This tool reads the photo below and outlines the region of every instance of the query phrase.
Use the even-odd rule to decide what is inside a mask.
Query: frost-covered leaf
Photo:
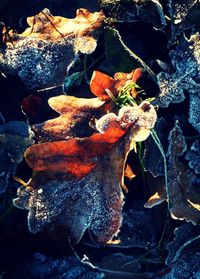
[[[90,120],[93,118],[97,118],[101,117],[108,108],[107,104],[103,101],[101,101],[97,98],[88,99],[72,97],[73,96],[60,95],[60,96],[49,98],[48,103],[50,107],[60,114],[60,116],[56,118],[48,120],[40,124],[33,125],[32,128],[36,135],[39,142],[43,142],[57,140],[69,139],[75,137],[84,137],[92,134],[93,130],[89,125]]]
[[[170,55],[172,60],[172,63],[175,69],[175,72],[171,74],[162,72],[163,73],[158,74],[158,82],[160,89],[160,94],[155,102],[155,103],[161,107],[167,107],[171,103],[178,103],[182,102],[185,98],[185,94],[189,94],[190,98],[189,121],[198,132],[200,132],[199,119],[199,102],[200,78],[200,37],[199,33],[195,33],[188,41],[186,38],[182,38],[175,50],[170,51]]]
[[[52,16],[48,9],[44,9],[42,12],[32,17],[28,17],[27,21],[30,27],[26,29],[23,33],[6,42],[6,48],[2,48],[0,51],[0,59],[1,57],[0,69],[11,75],[16,75],[18,74],[25,84],[27,88],[33,89],[37,88],[38,89],[46,88],[63,84],[65,78],[71,66],[80,52],[88,54],[93,52],[96,47],[97,30],[101,25],[104,19],[104,16],[102,12],[91,13],[85,9],[78,9],[74,19],[69,19],[57,16]]]
[[[24,208],[29,210],[28,219],[29,228],[31,232],[37,232],[43,229],[44,226],[50,223],[60,223],[65,224],[70,229],[72,238],[77,242],[80,240],[86,229],[90,229],[91,234],[96,241],[104,243],[111,239],[119,230],[121,223],[121,214],[123,202],[123,195],[120,186],[123,186],[123,176],[125,161],[128,153],[132,147],[132,140],[144,140],[148,135],[147,130],[151,129],[154,125],[156,120],[156,112],[151,104],[144,102],[138,107],[123,107],[119,112],[118,116],[113,113],[107,114],[96,121],[96,128],[100,132],[86,138],[74,138],[67,141],[56,141],[33,145],[25,151],[25,157],[27,162],[32,169],[37,172],[29,182],[26,188],[22,186],[18,191],[18,198],[14,199],[14,203],[17,207]]]
[[[131,1],[127,0],[123,1],[124,0],[101,0],[100,2],[103,9],[106,15],[112,19],[112,21],[123,22],[128,22],[143,21],[151,24],[157,28],[161,28],[166,25],[166,23],[163,11],[162,6],[158,0],[145,0],[141,1],[135,0]]]
[[[176,71],[172,74],[165,73],[163,72],[158,75],[158,83],[160,87],[160,94],[156,103],[162,107],[167,107],[171,103],[177,103],[181,102],[185,99],[184,92],[186,89],[191,94],[197,94],[200,87],[199,83],[200,79],[200,54],[199,56],[200,50],[200,37],[198,32],[188,40],[186,38],[182,38],[175,50],[170,51],[171,60],[173,65]]]
[[[177,121],[174,128],[171,131],[169,135],[169,145],[167,154],[168,162],[167,167],[168,185],[167,189],[163,187],[165,185],[160,185],[159,195],[153,204],[154,205],[161,203],[164,199],[168,199],[170,213],[173,218],[182,220],[184,219],[189,222],[190,221],[194,224],[198,223],[200,219],[200,194],[199,190],[196,186],[199,180],[195,174],[185,166],[180,157],[183,156],[187,149],[185,138],[179,125]],[[151,197],[144,207],[152,207]]]
[[[150,75],[154,76],[154,74],[151,69],[147,66],[145,62],[129,49],[123,42],[121,37],[119,33],[116,29],[110,28],[106,28],[105,33],[105,49],[108,61],[110,65],[114,72],[129,72],[133,70],[131,69],[138,68],[144,68]]]
[[[75,137],[85,137],[91,135],[94,131],[91,127],[90,121],[101,117],[105,113],[113,109],[115,105],[106,90],[110,90],[111,94],[117,97],[120,91],[131,83],[135,84],[135,83],[142,74],[142,69],[137,69],[129,73],[116,73],[113,78],[112,78],[105,74],[98,71],[94,71],[90,84],[90,89],[97,98],[86,99],[63,95],[49,98],[48,101],[49,106],[55,111],[60,114],[60,116],[32,126],[33,129],[39,142],[67,139]],[[37,95],[29,97],[25,99],[22,106],[23,110],[26,114],[34,116],[39,111],[43,113],[45,105],[43,101],[44,97],[40,96]],[[131,95],[136,96],[136,90],[134,86],[131,90]],[[45,96],[46,99],[47,92]]]
[[[173,278],[177,279],[182,278],[199,278],[200,272],[200,255],[199,251],[200,237],[200,229],[199,225],[195,226],[191,224],[185,224],[175,230],[175,237],[173,241],[169,243],[167,247],[169,254],[166,260],[166,264],[170,266],[172,270],[163,278],[168,279]]]
[[[200,133],[200,93],[199,95],[200,84],[198,84],[198,87],[196,91],[195,92],[191,91],[190,98],[189,115],[189,119],[188,119],[192,126]]]
[[[196,174],[200,174],[200,144],[199,140],[196,140],[191,146],[189,151],[187,151],[185,158],[188,160],[190,168],[194,170]]]
[[[25,263],[17,265],[16,270],[11,271],[11,278],[19,279],[28,277],[33,279],[36,278],[46,278],[55,279],[66,278],[75,279],[79,278],[86,279],[101,279],[105,278],[104,273],[90,268],[85,265],[74,256],[66,257],[61,257],[51,258],[43,254],[35,253],[33,259],[29,258]]]
[[[0,126],[0,193],[4,192],[9,182],[9,178],[15,174],[17,165],[21,162],[23,158],[23,154],[27,147],[34,143],[32,138],[33,134],[30,129],[30,127],[21,121],[11,121]]]
[[[168,5],[171,21],[172,19],[171,26],[171,37],[173,43],[176,38],[176,37],[186,30],[188,29],[192,29],[194,26],[199,24],[200,8],[200,4],[198,0],[170,0]]]

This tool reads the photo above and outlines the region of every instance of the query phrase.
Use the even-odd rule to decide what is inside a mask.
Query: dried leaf
[[[136,83],[139,78],[141,77],[142,73],[142,69],[139,68],[134,70],[130,73],[116,73],[113,78],[112,78],[105,74],[98,71],[94,71],[91,80],[90,84],[90,88],[93,94],[102,100],[106,100],[110,99],[109,92],[106,90],[108,90],[112,93],[114,97],[117,97],[120,91],[121,90],[127,86],[132,83]],[[135,97],[136,93],[136,91],[134,87],[131,91],[131,95]]]
[[[28,126],[24,122],[18,121],[11,121],[0,126],[0,179],[0,193],[4,192],[9,182],[9,178],[15,175],[17,165],[21,162],[23,158],[23,154],[27,147],[34,143],[33,138],[32,140],[33,134]]]
[[[43,123],[34,125],[32,127],[36,135],[39,142],[44,142],[48,141],[69,139],[75,137],[85,137],[91,135],[94,131],[89,125],[90,120],[93,118],[97,118],[102,116],[108,108],[108,106],[105,102],[101,101],[97,98],[88,99],[72,97],[73,96],[60,95],[60,96],[49,98],[48,103],[50,107],[60,114],[60,116],[56,118],[48,120]]]
[[[71,279],[81,278],[90,279],[104,279],[104,273],[97,270],[92,269],[83,264],[76,256],[56,257],[51,257],[48,255],[38,253],[34,253],[33,257],[27,260],[23,263],[19,263],[16,267],[16,269],[11,272],[11,277],[16,279],[23,278],[52,278],[56,279],[61,278],[66,278],[66,276]]]
[[[127,131],[131,126],[133,131],[131,140],[136,141],[143,141],[148,137],[150,129],[154,126],[156,119],[156,113],[153,107],[148,102],[143,102],[139,107],[124,107],[120,109],[118,117],[113,113],[108,113],[96,121],[96,129],[101,133],[94,134],[87,138],[75,138],[68,141],[55,141],[31,146],[25,153],[25,158],[32,169],[36,171],[46,171],[63,172],[82,177],[94,168],[96,164],[94,158],[103,155],[110,150],[113,144],[117,142]],[[65,112],[65,110],[72,107],[67,106],[63,106],[63,97],[65,97],[64,101],[68,102],[67,96],[60,96],[62,106],[56,101],[58,97],[52,98],[50,101],[51,105],[60,112]],[[85,109],[85,101],[89,101],[87,99],[83,99],[84,107]],[[76,107],[76,101],[74,106]]]
[[[80,52],[88,54],[94,51],[96,47],[96,40],[97,34],[96,30],[100,27],[104,19],[104,16],[102,12],[91,13],[85,9],[78,9],[75,19],[69,19],[57,16],[53,17],[48,9],[44,9],[42,12],[32,17],[27,18],[27,21],[30,27],[26,29],[23,33],[18,35],[14,42],[6,42],[6,49],[1,49],[0,54],[1,61],[0,65],[0,69],[11,75],[19,75],[19,76],[25,84],[27,88],[33,89],[37,88],[38,89],[46,88],[63,84],[65,78],[70,68]]]
[[[171,51],[170,50],[170,54],[175,71],[173,74],[169,74],[163,72],[158,75],[158,82],[160,89],[160,94],[154,103],[162,107],[167,107],[171,103],[177,103],[182,102],[185,98],[184,93],[189,93],[190,99],[189,117],[189,121],[192,125],[198,132],[200,131],[199,118],[199,97],[198,93],[200,89],[200,55],[199,57],[200,49],[200,40],[199,33],[195,33],[188,41],[186,38],[182,38],[175,50]]]
[[[123,195],[120,187],[123,183],[123,176],[125,161],[126,157],[132,146],[132,140],[138,137],[143,128],[145,130],[152,128],[155,123],[156,117],[156,113],[153,107],[149,103],[145,102],[138,107],[125,107],[120,110],[118,116],[112,113],[106,115],[99,119],[96,123],[97,130],[101,132],[93,135],[87,138],[74,138],[67,141],[50,142],[34,145],[27,149],[25,156],[28,164],[34,170],[39,171],[30,181],[27,188],[21,187],[18,191],[18,198],[14,199],[14,203],[17,207],[29,209],[28,221],[30,232],[36,232],[41,231],[46,224],[64,223],[70,229],[72,238],[77,242],[80,240],[86,229],[89,229],[94,239],[98,242],[104,243],[110,240],[113,236],[117,234],[121,224],[121,214],[123,202]]]

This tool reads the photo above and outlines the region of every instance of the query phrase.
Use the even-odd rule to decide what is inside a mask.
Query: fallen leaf
[[[88,99],[72,97],[73,96],[60,95],[60,96],[49,98],[48,103],[51,108],[60,114],[60,116],[56,118],[48,120],[42,123],[31,126],[34,131],[39,142],[44,142],[48,141],[69,139],[75,137],[85,137],[90,135],[95,131],[89,126],[91,119],[102,117],[101,116],[109,109],[109,105],[102,101],[97,98]]]
[[[110,65],[114,72],[123,72],[130,71],[134,68],[142,68],[148,73],[149,73],[153,79],[155,75],[148,65],[125,45],[117,29],[112,28],[108,27],[104,32],[105,40],[105,48],[107,59]]]
[[[200,37],[198,31],[189,38],[188,40],[185,36],[180,39],[177,47],[169,52],[175,72],[171,74],[162,72],[158,74],[158,84],[160,88],[160,93],[158,97],[155,101],[155,104],[161,107],[168,107],[170,103],[182,103],[185,99],[185,93],[188,92],[190,101],[189,114],[189,121],[192,125],[198,132],[200,131],[199,106],[199,94],[198,94],[200,87],[200,74],[199,67],[200,59],[199,55],[200,47]]]
[[[200,238],[199,229],[199,225],[195,226],[189,223],[176,228],[174,232],[175,236],[173,240],[167,245],[167,249],[169,252],[166,262],[167,265],[170,266],[171,270],[167,275],[167,278],[190,278],[195,277],[193,278],[198,278],[200,261],[199,254],[199,244]]]
[[[100,3],[102,8],[107,16],[111,18],[112,21],[117,22],[133,22],[144,21],[144,22],[152,24],[155,28],[161,28],[165,26],[166,24],[162,6],[158,0],[133,1],[117,1],[101,0]]]
[[[115,73],[114,78],[110,77],[107,75],[98,71],[94,71],[91,80],[90,85],[90,89],[95,96],[102,100],[106,100],[110,99],[110,96],[108,90],[112,93],[114,97],[117,97],[120,91],[127,87],[128,85],[136,83],[138,79],[142,76],[142,71],[144,71],[140,68],[138,68],[129,73]],[[136,98],[136,90],[134,86],[131,91],[132,96]]]
[[[17,35],[13,42],[8,40],[6,43],[6,48],[1,49],[0,56],[0,69],[4,72],[11,75],[18,75],[29,89],[41,89],[56,86],[63,84],[64,80],[67,75],[70,68],[78,56],[80,52],[88,54],[93,52],[97,46],[96,39],[98,35],[97,29],[99,29],[104,19],[104,16],[102,12],[91,13],[85,9],[78,9],[75,19],[69,19],[57,16],[52,16],[48,9],[45,9],[38,14],[32,17],[28,17],[27,20],[29,27],[22,33]]]
[[[120,184],[123,185],[123,177],[125,162],[128,153],[132,147],[132,141],[137,138],[142,129],[151,129],[155,123],[156,119],[156,113],[152,105],[146,102],[137,107],[125,107],[120,110],[118,116],[113,113],[109,113],[96,121],[96,125],[97,133],[85,138],[75,138],[63,141],[56,141],[33,145],[25,151],[25,158],[28,164],[36,173],[29,182],[26,188],[21,186],[18,191],[18,197],[14,200],[14,204],[20,208],[24,208],[29,210],[28,221],[30,231],[34,233],[40,231],[48,224],[60,223],[65,224],[70,229],[72,238],[76,243],[80,240],[86,229],[89,229],[91,235],[97,242],[104,243],[108,242],[113,236],[117,234],[122,222],[122,218],[121,214],[123,203],[123,196]],[[142,134],[141,140],[145,139]]]
[[[169,135],[169,145],[167,153],[168,162],[167,167],[168,185],[167,194],[164,184],[160,185],[159,195],[154,194],[148,201],[144,206],[150,208],[161,203],[162,201],[167,200],[169,204],[169,208],[172,218],[181,220],[185,220],[188,222],[192,222],[195,226],[200,219],[200,193],[196,188],[196,184],[199,179],[197,178],[196,174],[186,167],[182,161],[180,156],[183,156],[187,149],[185,138],[179,125],[178,120],[174,127],[171,131]]]
[[[185,1],[179,0],[175,0],[169,2],[168,6],[171,19],[171,42],[169,43],[174,43],[177,37],[181,35],[185,30],[192,30],[194,27],[199,25],[199,18],[200,8],[199,1],[197,0],[183,0]]]
[[[23,159],[23,154],[27,147],[34,143],[33,137],[33,133],[31,131],[30,127],[21,121],[11,121],[0,126],[0,193],[4,193],[9,183],[9,179],[15,174],[17,166]]]

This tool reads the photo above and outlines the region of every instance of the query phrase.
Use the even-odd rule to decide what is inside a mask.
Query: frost
[[[1,48],[0,53],[1,64],[0,62],[0,69],[11,75],[16,75],[18,74],[28,89],[39,89],[48,88],[61,85],[80,52],[88,54],[93,52],[96,47],[96,40],[93,32],[100,27],[104,17],[102,12],[91,13],[85,9],[78,9],[75,19],[69,19],[57,16],[53,17],[48,9],[45,9],[38,14],[32,17],[28,17],[27,21],[30,27],[11,41],[6,42],[6,49]]]
[[[169,145],[167,153],[167,166],[168,186],[166,190],[161,183],[158,191],[159,195],[154,194],[147,202],[144,206],[149,208],[153,206],[161,203],[164,199],[168,199],[169,209],[172,218],[176,219],[189,221],[194,224],[198,224],[200,217],[200,197],[198,189],[196,189],[196,184],[198,180],[197,176],[190,170],[186,167],[181,158],[183,157],[187,149],[185,138],[179,125],[178,120],[174,127],[171,131],[169,135]]]
[[[170,51],[170,55],[175,71],[173,74],[170,74],[162,72],[157,76],[160,89],[160,94],[156,100],[156,104],[162,107],[167,107],[171,103],[177,103],[182,102],[185,98],[184,91],[188,90],[187,91],[191,94],[195,96],[197,95],[200,89],[200,83],[199,85],[200,77],[200,37],[199,33],[197,33],[191,37],[190,40],[183,38],[175,50]],[[190,107],[191,110],[194,111],[193,106],[193,102],[191,102]]]
[[[23,153],[27,147],[34,143],[33,138],[32,140],[33,134],[28,126],[24,122],[16,121],[11,121],[0,126],[0,193],[4,192],[9,182],[9,178],[15,174],[17,165],[22,161],[23,157]]]
[[[185,30],[190,29],[196,25],[194,24],[198,24],[198,16],[197,16],[200,9],[199,1],[197,0],[169,0],[169,6],[168,4],[170,16],[172,20],[171,29],[171,38],[173,43],[175,39],[178,35],[180,35]]]
[[[188,160],[190,168],[194,170],[196,174],[200,174],[200,144],[199,140],[197,140],[191,145],[193,146],[191,146],[189,151],[187,151],[185,158]]]
[[[80,262],[75,256],[56,258],[51,258],[39,253],[35,253],[32,261],[28,260],[25,264],[17,266],[17,270],[11,272],[11,278],[19,279],[28,277],[33,279],[40,278],[60,279],[61,278],[78,279],[76,278],[89,279],[101,279],[105,278],[104,273],[96,270],[92,270],[87,267]]]
[[[170,266],[172,270],[163,278],[168,279],[173,278],[177,279],[182,278],[200,278],[198,277],[200,270],[200,262],[199,243],[200,239],[199,230],[199,224],[196,227],[190,224],[185,224],[175,230],[175,236],[174,240],[167,245],[167,247],[169,254],[166,260],[166,264]]]
[[[98,98],[94,98],[88,99],[72,97],[73,96],[60,95],[60,96],[49,98],[48,102],[50,107],[60,114],[60,116],[56,118],[48,120],[42,123],[31,126],[34,131],[39,142],[43,142],[57,140],[69,139],[75,137],[82,137],[90,135],[94,131],[89,125],[90,120],[93,118],[101,117],[105,111],[107,106],[104,102],[99,100]],[[31,98],[28,104],[25,105],[31,105]]]
[[[195,92],[197,93],[191,94],[190,95],[190,99],[189,116],[189,121],[194,128],[200,133],[200,98],[199,91]]]
[[[90,232],[92,237],[98,242],[105,243],[112,239],[118,233],[122,220],[123,193],[120,186],[124,187],[123,180],[125,161],[129,152],[133,147],[132,141],[137,140],[144,140],[149,134],[149,129],[154,126],[156,119],[156,113],[154,107],[147,102],[143,101],[139,106],[131,107],[123,107],[119,112],[118,116],[113,117],[113,113],[109,113],[96,121],[96,127],[103,133],[96,133],[89,137],[83,138],[74,138],[64,141],[55,141],[32,145],[25,151],[25,158],[28,164],[33,170],[38,171],[29,182],[26,187],[19,188],[14,204],[20,208],[29,210],[28,217],[29,230],[34,233],[41,231],[45,226],[59,223],[64,224],[70,230],[72,240],[79,242],[87,228]],[[56,102],[60,112],[67,108]]]
[[[126,1],[120,0],[101,0],[100,2],[103,9],[106,15],[112,19],[113,21],[122,22],[128,22],[143,21],[151,24],[157,28],[161,28],[165,26],[166,24],[162,6],[158,0],[151,0],[139,1],[135,0],[131,1],[125,0]]]

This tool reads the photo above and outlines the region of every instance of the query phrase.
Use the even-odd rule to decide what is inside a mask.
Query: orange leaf
[[[109,95],[106,93],[105,89],[108,89],[112,91],[112,88],[114,84],[114,79],[103,73],[98,71],[94,71],[92,76],[90,84],[90,88],[93,94],[98,97],[98,98],[102,100],[106,100],[110,99]]]

